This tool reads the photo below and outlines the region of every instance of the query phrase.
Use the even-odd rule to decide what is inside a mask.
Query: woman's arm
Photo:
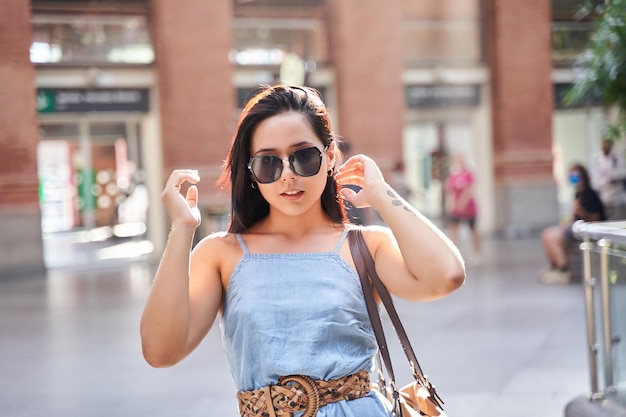
[[[458,250],[448,238],[429,220],[404,200],[387,184],[374,161],[364,155],[358,155],[349,159],[338,171],[337,179],[340,184],[356,184],[363,188],[359,193],[346,189],[341,192],[348,201],[358,207],[370,206],[377,210],[389,228],[369,228],[365,236],[376,263],[376,270],[391,292],[400,297],[413,300],[431,300],[443,297],[460,287],[465,279],[465,271],[463,261]]]
[[[156,367],[170,366],[180,361],[196,347],[210,328],[217,314],[222,296],[222,288],[217,269],[210,256],[203,263],[199,262],[191,268],[190,253],[195,230],[200,222],[200,216],[197,206],[197,189],[192,184],[184,198],[180,192],[180,185],[187,180],[194,185],[199,179],[194,171],[186,170],[176,170],[171,175],[162,194],[162,199],[166,207],[172,223],[171,231],[159,266],[142,314],[140,327],[143,355],[148,363]],[[205,247],[211,245],[206,242]]]

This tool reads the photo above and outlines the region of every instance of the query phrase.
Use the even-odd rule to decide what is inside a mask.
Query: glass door
[[[40,140],[38,150],[38,167],[40,182],[40,200],[46,264],[50,266],[73,264],[81,260],[96,260],[112,257],[102,249],[131,240],[144,239],[147,231],[148,196],[141,164],[138,124],[136,120],[124,120],[104,121],[81,119],[59,122],[40,122]]]

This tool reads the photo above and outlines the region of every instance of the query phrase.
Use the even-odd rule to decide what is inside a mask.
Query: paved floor
[[[139,317],[151,280],[153,267],[142,261],[109,262],[102,264],[95,261],[80,267],[50,269],[46,277],[28,277],[0,280],[0,417],[63,417],[206,416],[237,417],[235,392],[221,346],[219,329],[215,327],[195,352],[174,368],[154,370],[142,360],[138,330]],[[466,286],[445,299],[429,303],[396,302],[424,370],[438,387],[450,417],[561,417],[566,403],[589,390],[582,287],[578,285],[560,286],[541,286],[536,275],[545,262],[537,239],[487,240],[482,266],[469,266]],[[397,368],[404,369],[400,347],[392,346]],[[409,382],[408,373],[399,372],[399,383]]]

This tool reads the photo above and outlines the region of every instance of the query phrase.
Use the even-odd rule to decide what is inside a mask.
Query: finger
[[[356,191],[353,190],[349,188],[342,188],[340,191],[342,195],[344,198],[345,199],[350,202],[356,195],[357,194]]]
[[[352,169],[363,170],[363,164],[360,160],[353,157],[344,162],[339,168],[338,171],[346,171]]]
[[[345,171],[347,172],[338,173],[335,178],[339,183],[345,183],[349,184],[356,183],[362,183],[365,178],[363,172],[355,171]]]
[[[195,184],[199,182],[200,178],[197,170],[192,170],[188,169],[190,170],[181,170],[179,179],[181,183],[185,181],[192,183],[190,184]]]
[[[170,187],[175,187],[179,188],[185,181],[195,184],[200,181],[200,178],[197,170],[185,169],[181,169],[173,171],[168,180],[166,185]]]
[[[358,173],[347,172],[336,176],[336,180],[339,184],[344,185],[350,184],[357,185],[362,187],[364,183],[364,176]]]
[[[198,197],[198,188],[194,185],[193,185],[188,188],[186,195],[186,200],[189,205],[192,209],[196,207],[197,207]]]
[[[355,164],[351,164],[349,165],[343,165],[337,170],[337,174],[340,175],[358,174],[362,174],[363,173],[363,169],[357,165]]]
[[[361,199],[359,197],[358,193],[351,189],[347,188],[344,188],[340,191],[344,200],[348,202],[354,206],[358,208],[363,207]]]

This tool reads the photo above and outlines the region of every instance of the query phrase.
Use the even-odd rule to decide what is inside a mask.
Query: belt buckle
[[[279,382],[280,385],[284,385],[289,382],[293,382],[299,385],[303,390],[307,397],[307,407],[302,417],[315,417],[319,409],[320,403],[320,396],[318,388],[314,380],[308,376],[304,375],[289,375],[280,377]]]

